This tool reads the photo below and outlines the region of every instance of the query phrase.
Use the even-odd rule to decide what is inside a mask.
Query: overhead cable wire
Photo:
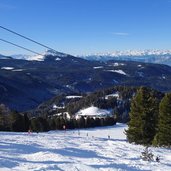
[[[25,50],[33,53],[39,55],[43,56],[43,55],[30,49],[24,47],[19,45],[6,40],[0,38],[0,41],[3,41],[4,42],[12,45]]]
[[[32,42],[37,44],[41,46],[50,50],[52,50],[56,52],[58,52],[56,50],[41,43],[39,43],[39,42],[32,39],[23,35],[16,32],[5,27],[1,26],[0,27],[0,28],[5,30],[16,35],[21,37]]]

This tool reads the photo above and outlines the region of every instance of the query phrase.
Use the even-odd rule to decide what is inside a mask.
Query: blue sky
[[[117,50],[142,49],[170,49],[171,41],[171,0],[0,0],[0,25],[20,33],[47,45],[59,51],[69,53],[74,55],[77,54],[83,54],[101,52],[111,52]],[[43,51],[46,49],[22,39],[12,34],[0,29],[0,38],[5,39],[39,52]],[[7,44],[0,42],[0,54],[10,54],[29,53]]]

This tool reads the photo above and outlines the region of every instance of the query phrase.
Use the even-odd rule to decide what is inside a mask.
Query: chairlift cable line
[[[0,28],[12,33],[25,39],[37,44],[50,50],[52,50],[56,52],[58,52],[56,50],[47,46],[32,39],[25,36],[14,31],[0,25]]]
[[[3,41],[4,42],[12,45],[25,50],[33,53],[39,55],[43,56],[43,55],[39,53],[24,47],[11,42],[0,38],[0,41]]]

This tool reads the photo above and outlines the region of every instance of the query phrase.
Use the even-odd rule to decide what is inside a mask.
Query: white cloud
[[[125,32],[112,32],[113,35],[120,36],[129,36],[129,33]]]

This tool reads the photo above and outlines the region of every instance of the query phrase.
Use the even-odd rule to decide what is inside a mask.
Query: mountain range
[[[85,55],[81,55],[77,56],[88,60],[102,61],[115,60],[133,61],[143,62],[150,63],[154,63],[170,65],[171,67],[171,50],[130,50],[126,51],[115,51],[111,53],[101,53]]]
[[[161,91],[171,91],[171,67],[165,65],[128,61],[115,60],[105,61],[93,61],[87,60],[63,53],[49,51],[45,54],[40,56],[35,56],[31,58],[16,59],[12,57],[1,55],[0,58],[0,102],[8,106],[12,109],[23,111],[31,109],[54,96],[64,93],[68,94],[87,93],[106,88],[119,85],[126,86],[148,86]]]

